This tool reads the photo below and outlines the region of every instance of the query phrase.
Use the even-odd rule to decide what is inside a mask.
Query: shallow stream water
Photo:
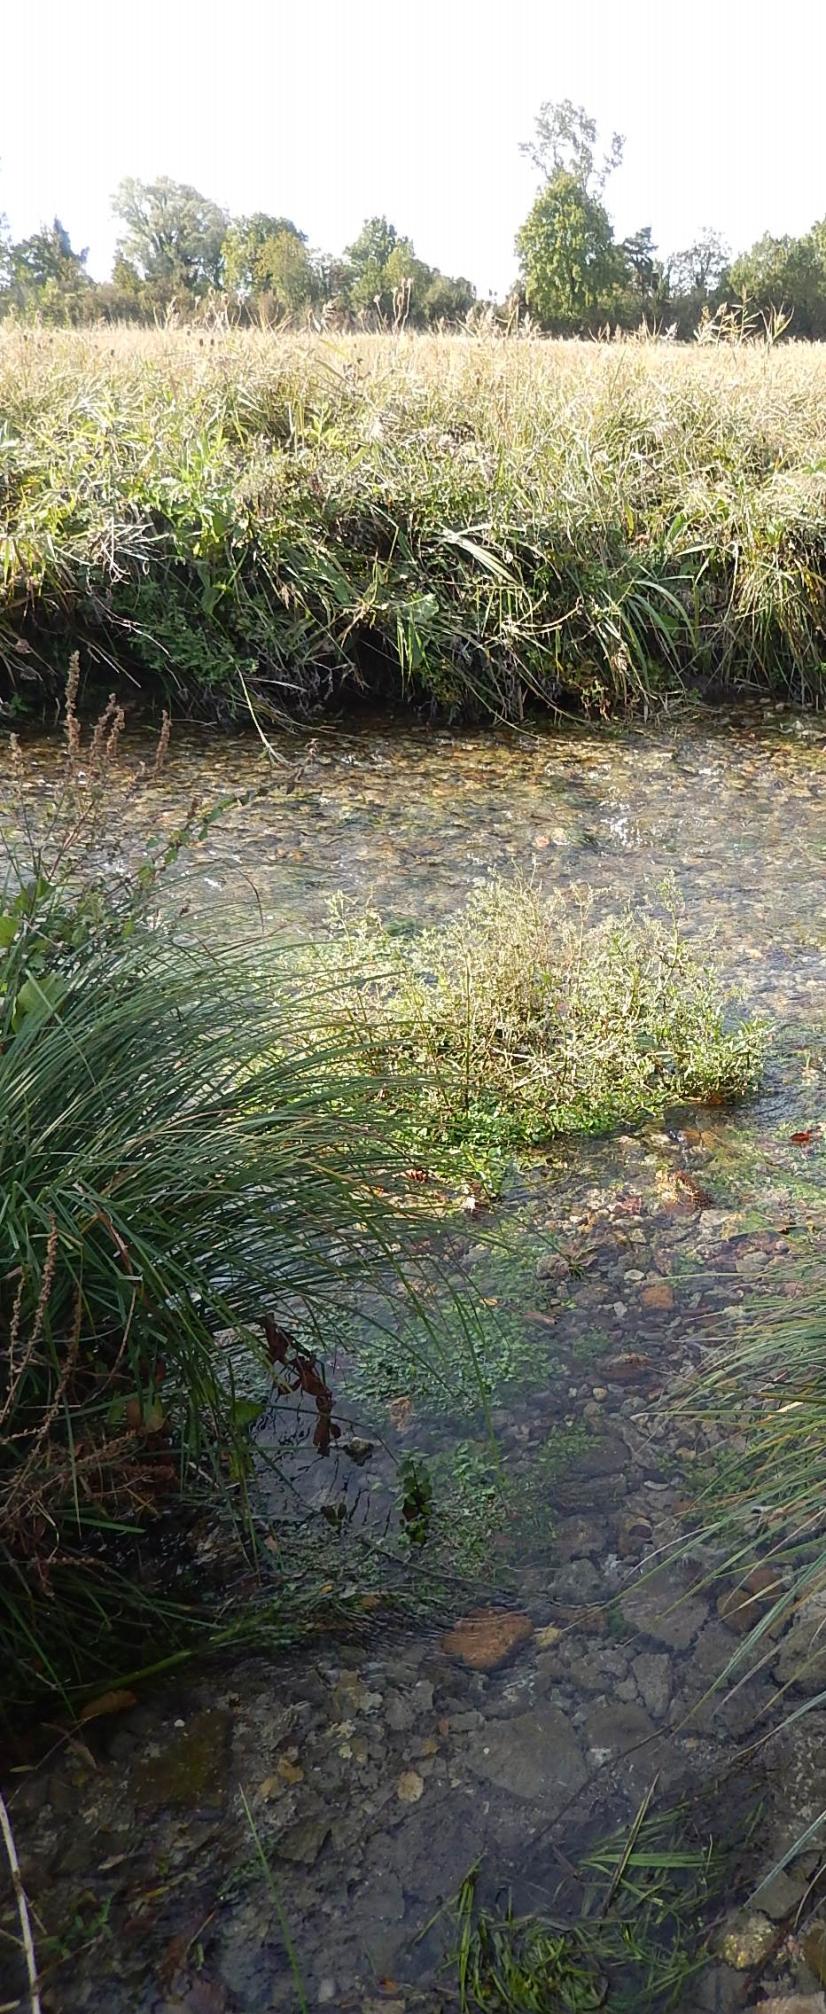
[[[489,1892],[510,1884],[522,1909],[545,1906],[584,1842],[628,1824],[655,1775],[666,1803],[715,1788],[772,1715],[777,1679],[768,1669],[731,1694],[707,1696],[737,1641],[711,1589],[671,1565],[649,1579],[714,1451],[716,1430],[690,1413],[664,1420],[656,1402],[739,1324],[756,1293],[792,1294],[824,1230],[825,918],[824,737],[817,724],[772,712],[730,720],[715,716],[632,731],[455,732],[363,722],[356,731],[324,732],[298,786],[230,812],[199,849],[191,886],[205,910],[240,904],[288,938],[319,927],[336,890],[374,902],[388,921],[411,924],[452,914],[478,879],[521,872],[548,890],[589,887],[603,909],[652,897],[664,875],[674,876],[689,930],[776,1028],[762,1091],[737,1109],[698,1109],[609,1139],[561,1142],[510,1185],[503,1209],[512,1234],[506,1258],[468,1226],[466,1260],[496,1321],[490,1364],[495,1460],[488,1426],[467,1391],[440,1398],[411,1361],[340,1362],[337,1379],[353,1431],[374,1445],[363,1464],[340,1452],[321,1464],[299,1431],[292,1478],[307,1510],[333,1509],[372,1566],[386,1543],[398,1577],[398,1461],[412,1451],[427,1461],[434,1486],[439,1621],[413,1607],[391,1625],[363,1614],[361,1634],[331,1632],[280,1661],[251,1657],[180,1678],[11,1781],[10,1799],[27,1882],[53,1943],[44,2004],[54,2009],[197,2014],[328,2006],[345,2014],[435,2014],[457,2004],[442,1966],[449,1901],[478,1860]],[[717,1801],[721,1833],[760,1790],[767,1804],[759,1852],[776,1855],[826,1803],[826,1731],[822,1709],[806,1721],[806,1744],[753,1756]],[[171,830],[193,792],[237,794],[257,782],[265,759],[255,741],[186,731],[174,737],[163,810]],[[519,1617],[508,1654],[483,1671],[445,1630],[482,1601]],[[749,2004],[746,1975],[717,1965],[692,1986],[684,2011]],[[38,793],[54,787],[56,750],[49,742],[30,747]],[[241,1790],[274,1869],[276,1887],[262,1880]],[[278,1487],[262,1478],[278,1543]]]

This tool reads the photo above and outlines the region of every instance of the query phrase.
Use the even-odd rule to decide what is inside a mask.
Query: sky
[[[261,209],[292,217],[316,249],[339,252],[369,215],[385,213],[430,264],[471,279],[482,293],[503,294],[515,274],[514,235],[532,202],[537,174],[518,152],[542,100],[569,98],[626,139],[624,164],[608,185],[607,200],[619,237],[649,223],[662,253],[682,248],[709,224],[737,251],[766,231],[799,233],[826,212],[826,147],[822,100],[826,53],[826,5],[823,0],[544,0],[231,0],[31,0],[22,8],[5,1],[2,16],[4,86],[0,133],[0,204],[17,238],[59,213],[96,278],[108,275],[118,228],[109,203],[120,177],[166,175],[194,185],[236,214]]]

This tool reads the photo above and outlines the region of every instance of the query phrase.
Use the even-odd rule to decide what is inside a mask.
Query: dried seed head
[[[170,744],[171,728],[171,716],[165,707],[162,713],[162,721],[153,768],[153,777],[157,778],[163,768]]]
[[[117,710],[115,695],[110,694],[106,704],[96,722],[93,735],[91,753],[93,762],[98,766],[102,764],[106,751],[106,739]]]
[[[80,667],[79,652],[75,650],[70,657],[65,690],[65,731],[68,755],[71,764],[75,763],[80,751],[81,731],[76,709],[80,678]]]

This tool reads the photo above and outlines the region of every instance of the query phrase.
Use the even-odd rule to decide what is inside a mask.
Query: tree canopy
[[[229,221],[226,211],[192,187],[161,176],[151,184],[132,177],[122,180],[111,204],[124,229],[118,241],[118,254],[134,268],[143,280],[196,295],[221,285],[223,266],[223,249]]]

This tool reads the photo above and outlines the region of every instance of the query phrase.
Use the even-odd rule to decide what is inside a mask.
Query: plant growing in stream
[[[378,916],[337,903],[329,943],[316,954],[325,979],[342,983],[335,1004],[335,1026],[352,1035],[367,1074],[395,1085],[402,1107],[406,1077],[417,1082],[416,1105],[406,1107],[412,1145],[425,1157],[436,1142],[475,1147],[484,1159],[507,1147],[540,1144],[557,1133],[601,1132],[688,1101],[739,1097],[758,1082],[765,1048],[766,1027],[755,1019],[732,1020],[730,1002],[707,961],[692,949],[668,889],[662,914],[639,910],[596,921],[585,900],[544,899],[531,884],[493,880],[475,889],[455,922],[402,940],[384,928]]]
[[[30,821],[24,758],[12,742],[19,806],[0,899],[0,1646],[6,1713],[38,1698],[100,1684],[174,1646],[197,1610],[175,1549],[170,1511],[237,1498],[245,1486],[244,1435],[272,1381],[299,1385],[316,1403],[316,1445],[323,1454],[335,1429],[321,1359],[351,1298],[369,1275],[414,1289],[423,1255],[406,1271],[409,1231],[424,1215],[403,1202],[402,1157],[389,1104],[383,1113],[343,1030],[322,1047],[309,1034],[318,1005],[265,943],[201,942],[160,886],[204,826],[198,810],[170,835],[152,838],[130,869],[106,823],[125,792],[152,791],[152,777],[128,776],[121,755],[123,717],[111,702],[85,749],[75,709],[77,666],[68,687],[66,785],[43,831]],[[298,1348],[284,1322],[301,1327]]]
[[[684,1991],[708,1958],[702,1924],[722,1886],[727,1855],[686,1831],[686,1813],[652,1813],[648,1792],[627,1835],[593,1844],[576,1869],[578,1886],[558,1910],[520,1917],[507,1897],[495,1909],[479,1905],[479,1868],[473,1869],[462,1886],[456,1905],[458,1944],[454,1960],[461,2014],[593,2014],[606,2006],[615,2014],[656,2014],[687,2004]]]

